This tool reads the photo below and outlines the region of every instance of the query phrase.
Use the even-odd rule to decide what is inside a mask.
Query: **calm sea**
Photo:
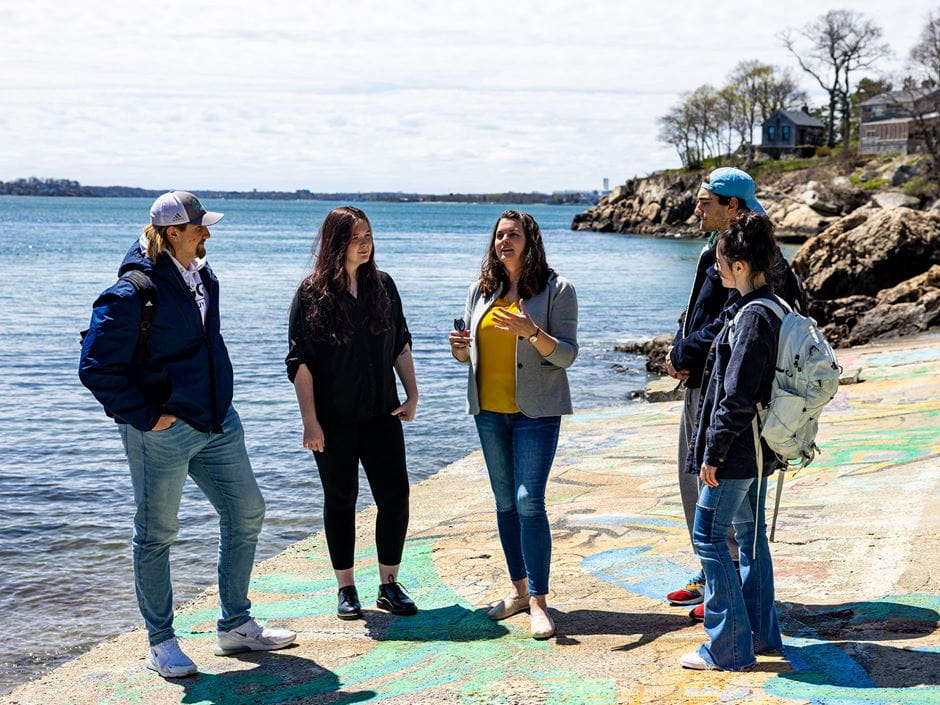
[[[148,217],[149,199],[88,199],[0,197],[0,510],[0,610],[6,635],[25,629],[45,639],[0,639],[0,692],[140,622],[133,591],[130,551],[132,491],[116,428],[77,379],[78,331],[86,327],[93,298],[115,280],[118,263]],[[321,493],[310,453],[300,446],[301,428],[294,394],[284,372],[287,310],[296,285],[309,270],[314,230],[334,202],[214,201],[206,205],[227,214],[207,245],[210,261],[221,281],[222,328],[235,366],[235,402],[245,425],[249,451],[269,509],[257,556],[265,559],[320,527]],[[365,205],[374,228],[377,263],[397,281],[413,336],[421,399],[416,421],[406,427],[410,475],[415,483],[476,448],[475,430],[464,412],[465,369],[451,361],[446,340],[453,318],[461,315],[466,288],[477,273],[493,222],[506,205],[378,203]],[[542,227],[550,264],[575,284],[579,296],[581,355],[570,373],[576,408],[622,404],[647,381],[641,358],[611,352],[614,343],[671,331],[685,298],[700,243],[572,232],[567,228],[578,207],[529,206]],[[179,541],[172,552],[175,598],[186,601],[214,580],[217,525],[212,507],[190,482],[182,504]],[[362,505],[372,501],[363,482]]]

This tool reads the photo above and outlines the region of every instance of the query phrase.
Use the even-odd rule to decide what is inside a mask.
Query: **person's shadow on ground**
[[[229,657],[258,666],[245,670],[234,670],[217,674],[199,673],[194,676],[166,681],[182,688],[184,692],[179,702],[204,705],[246,705],[283,703],[309,699],[341,691],[342,684],[336,674],[309,659],[290,655],[289,649],[267,652],[249,652]],[[341,697],[343,704],[367,701],[377,696],[374,690],[343,692]]]
[[[497,639],[509,633],[507,627],[489,618],[484,610],[469,609],[458,604],[428,609],[419,609],[417,614],[409,616],[395,616],[383,611],[364,610],[362,614],[370,636],[377,641],[403,641],[426,642],[434,641],[451,642],[483,641]]]
[[[785,655],[795,671],[780,674],[781,679],[808,686],[821,685],[850,688],[906,688],[940,686],[940,654],[935,650],[918,649],[916,644],[906,648],[874,643],[893,640],[912,640],[933,634],[940,625],[940,612],[930,606],[921,606],[922,596],[911,596],[911,604],[889,599],[831,605],[809,605],[794,603],[780,603],[781,626],[785,635],[810,642],[785,645]],[[926,605],[936,604],[938,600],[927,597]]]
[[[647,644],[668,633],[690,627],[695,623],[685,614],[615,612],[602,610],[575,610],[568,612],[563,612],[549,608],[550,613],[556,625],[556,643],[563,646],[576,645],[582,643],[575,637],[591,635],[620,635],[637,637],[633,640],[615,648],[616,651],[629,651]]]

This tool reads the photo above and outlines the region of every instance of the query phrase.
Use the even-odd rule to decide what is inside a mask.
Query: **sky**
[[[768,3],[734,0],[717,3],[628,0],[593,2],[512,0],[467,2],[236,0],[218,3],[180,0],[148,1],[0,0],[0,181],[30,176],[75,179],[84,184],[190,189],[451,192],[545,191],[601,188],[604,176],[614,183],[680,164],[673,148],[658,142],[656,120],[686,91],[708,82],[720,85],[738,60],[753,59],[794,69],[816,105],[824,97],[775,38],[782,29],[801,27],[829,9],[847,7],[864,13],[880,25],[895,55],[882,71],[899,71],[929,12],[940,7],[940,2],[861,0],[834,6],[815,0]]]

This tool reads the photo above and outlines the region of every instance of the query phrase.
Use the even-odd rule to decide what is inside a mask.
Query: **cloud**
[[[774,38],[778,30],[810,21],[826,9],[809,0],[767,6],[736,0],[717,5],[644,1],[475,3],[365,2],[295,4],[287,1],[204,3],[169,0],[159,3],[102,3],[92,13],[85,2],[38,0],[5,7],[0,25],[0,61],[7,69],[0,77],[6,133],[14,135],[0,155],[0,179],[34,174],[75,178],[85,183],[119,183],[157,187],[184,181],[194,188],[463,191],[593,188],[607,175],[613,182],[678,163],[671,149],[657,142],[655,120],[684,92],[704,82],[721,82],[737,61],[751,57],[785,66],[794,64]],[[879,21],[898,53],[893,69],[914,40],[931,3],[917,1],[888,9],[881,1],[860,0],[852,6]]]

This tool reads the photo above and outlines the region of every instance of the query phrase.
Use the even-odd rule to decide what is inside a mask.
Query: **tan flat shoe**
[[[501,620],[528,609],[529,605],[529,593],[515,598],[506,598],[492,605],[488,612],[488,616],[494,620]]]
[[[556,629],[553,621],[549,615],[541,612],[534,612],[530,614],[530,629],[532,637],[537,640],[542,640],[550,638],[555,634]]]

